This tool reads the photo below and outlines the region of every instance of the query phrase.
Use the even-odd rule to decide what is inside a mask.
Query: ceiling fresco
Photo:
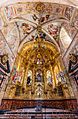
[[[61,4],[54,3],[46,2],[25,2],[25,1],[13,3],[8,4],[9,2],[8,3],[1,6],[0,10],[0,49],[0,55],[5,54],[7,53],[9,57],[11,66],[12,69],[13,64],[18,52],[22,48],[23,44],[29,41],[35,40],[38,36],[38,30],[41,29],[40,37],[41,37],[46,40],[55,44],[61,52],[61,53],[65,53],[66,50],[69,46],[73,39],[77,33],[78,27],[78,10],[77,10],[75,5],[73,4],[77,3],[77,1],[67,0],[64,1],[65,2],[69,4],[62,4],[63,0],[61,1]],[[60,3],[60,1],[58,1],[59,3]],[[70,7],[69,5],[70,3]],[[67,40],[68,38],[68,42]],[[1,5],[1,2],[0,4]]]
[[[69,5],[77,7],[78,5],[78,0],[31,0],[31,2],[48,2],[62,4]],[[1,0],[0,2],[0,6],[8,4],[12,4],[18,2],[22,2],[22,0],[12,0],[14,1],[8,0]],[[29,0],[23,0],[23,2],[29,2]],[[8,2],[7,3],[7,1],[8,1]]]

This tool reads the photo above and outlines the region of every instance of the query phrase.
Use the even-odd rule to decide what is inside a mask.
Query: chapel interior
[[[14,1],[6,0],[1,0],[0,7],[0,119],[23,119],[53,119],[78,119],[78,1],[76,0],[38,0],[40,1],[35,0],[31,1],[27,0],[12,0]]]

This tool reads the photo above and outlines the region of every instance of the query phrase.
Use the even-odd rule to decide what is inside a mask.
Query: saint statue
[[[42,77],[40,73],[38,73],[36,78],[38,82],[41,82],[42,81]]]
[[[31,79],[29,75],[27,78],[27,85],[30,85]]]

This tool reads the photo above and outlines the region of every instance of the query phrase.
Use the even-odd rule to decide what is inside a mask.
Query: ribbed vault
[[[18,2],[15,0],[14,3],[9,2],[4,5],[1,6],[0,13],[0,32],[1,36],[0,45],[0,54],[2,55],[8,53],[9,59],[11,64],[13,64],[16,57],[18,52],[19,52],[25,42],[33,41],[37,37],[38,33],[38,27],[42,26],[41,27],[41,37],[44,37],[44,39],[55,44],[61,54],[64,55],[70,45],[70,44],[76,36],[77,32],[77,12],[78,14],[76,7],[72,5],[75,4],[77,4],[77,1],[68,1],[57,1],[59,4],[53,3],[53,1],[52,0],[50,4],[50,0],[48,3],[43,1],[43,3],[41,2],[35,2],[31,3],[23,1]],[[69,43],[66,43],[66,38],[69,37]],[[65,29],[62,31],[66,32],[65,34],[61,33],[61,29]],[[14,65],[10,65],[12,70],[12,66]],[[61,4],[64,2],[65,2],[65,4]],[[68,44],[67,45],[67,46],[64,45]]]

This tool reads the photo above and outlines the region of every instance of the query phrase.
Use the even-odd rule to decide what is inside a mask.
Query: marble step
[[[52,113],[54,112],[50,113],[52,112],[48,113],[50,112],[42,113],[44,112],[39,113],[41,112],[37,113],[36,112],[34,113],[30,112],[32,113],[25,113],[27,112],[21,113],[23,112],[18,113],[20,112],[15,113],[13,112],[9,112],[11,113],[0,114],[0,119],[78,119],[78,115],[73,113],[69,113],[65,112],[67,113],[61,112],[56,113],[58,112],[54,113],[56,112]]]

